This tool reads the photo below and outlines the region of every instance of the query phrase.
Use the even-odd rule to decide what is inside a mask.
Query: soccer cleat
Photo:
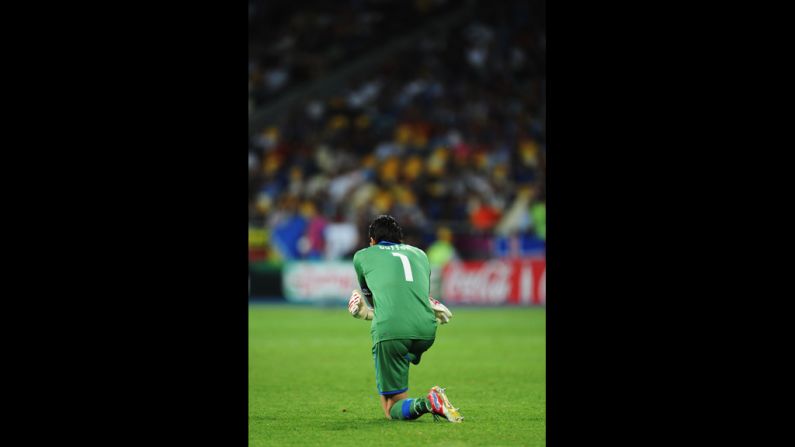
[[[445,418],[449,421],[455,423],[460,422],[464,419],[460,414],[458,409],[453,407],[449,401],[445,393],[445,389],[438,386],[431,387],[428,397],[432,408],[432,412],[436,421],[438,415]]]

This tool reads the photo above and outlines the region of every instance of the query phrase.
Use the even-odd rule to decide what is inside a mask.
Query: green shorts
[[[372,347],[375,364],[376,384],[380,395],[388,395],[397,394],[408,390],[408,381],[409,363],[419,364],[422,354],[432,346],[435,340],[424,340],[401,339],[380,341]]]

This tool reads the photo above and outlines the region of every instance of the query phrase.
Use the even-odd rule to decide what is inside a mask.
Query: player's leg
[[[398,394],[390,395],[381,395],[381,404],[385,415],[388,419],[392,418],[390,412],[394,404],[408,397],[408,393],[403,392]]]
[[[412,398],[408,398],[407,394],[403,393],[405,397],[392,403],[389,411],[391,419],[404,420],[413,420],[427,413],[432,413],[433,410],[428,396],[423,396]]]
[[[373,347],[374,357],[376,368],[376,382],[381,399],[381,405],[386,417],[390,419],[399,419],[403,420],[414,419],[425,413],[430,413],[432,409],[427,396],[416,398],[409,398],[408,392],[408,375],[410,362],[414,357],[409,351],[412,345],[412,340],[389,340],[380,342]]]
[[[407,420],[413,420],[427,413],[432,413],[433,409],[430,400],[430,394],[413,398],[409,398],[407,393],[404,392],[400,394],[391,396],[384,404],[385,411],[389,411],[390,419]],[[401,340],[400,346],[406,348],[394,353],[393,358],[399,361],[399,364],[405,366],[406,376],[406,387],[408,383],[408,368],[410,363],[419,364],[422,354],[433,345],[434,340]]]
[[[416,365],[420,363],[422,354],[429,349],[434,344],[435,338],[430,340],[412,340],[409,346],[409,351],[407,355],[407,360]]]
[[[408,389],[408,362],[405,358],[410,344],[410,340],[388,340],[380,342],[373,346],[373,352],[375,367],[376,385],[381,398],[381,405],[386,417],[390,419],[390,410],[394,403],[405,397]]]
[[[452,422],[460,422],[463,418],[460,414],[457,408],[453,407],[446,395],[445,390],[438,386],[433,386],[425,400],[427,403],[427,412],[433,413],[434,417],[441,416]],[[411,362],[415,364],[419,364],[423,353],[429,349],[433,344],[435,340],[413,340],[409,348],[409,357]]]

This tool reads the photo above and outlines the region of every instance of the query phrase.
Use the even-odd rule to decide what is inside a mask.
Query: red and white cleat
[[[460,414],[458,409],[453,407],[449,401],[445,393],[445,389],[438,386],[433,386],[430,391],[428,397],[430,401],[434,417],[439,416],[446,418],[448,421],[456,423],[460,422],[464,419]]]

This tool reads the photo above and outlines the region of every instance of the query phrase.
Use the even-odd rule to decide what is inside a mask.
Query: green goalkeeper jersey
[[[399,339],[434,339],[437,325],[434,313],[429,303],[430,281],[430,266],[426,253],[414,246],[383,241],[375,245],[358,251],[354,256],[353,261],[359,284],[364,295],[373,305],[374,315],[371,326],[371,333],[373,344],[386,340]]]

